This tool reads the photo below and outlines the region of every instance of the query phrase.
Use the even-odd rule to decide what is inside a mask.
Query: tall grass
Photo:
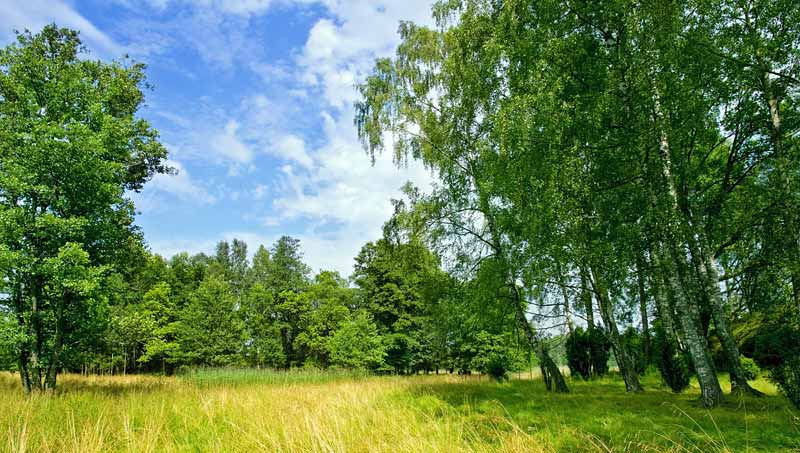
[[[372,377],[313,371],[284,372],[241,370],[200,370],[178,377],[99,377],[63,376],[57,395],[23,398],[15,375],[0,374],[0,449],[7,451],[159,451],[425,451],[506,451],[517,452],[588,451],[778,451],[800,447],[791,440],[797,433],[798,421],[780,396],[729,404],[710,413],[695,407],[693,394],[677,396],[655,389],[640,395],[625,395],[623,386],[614,378],[590,383],[573,382],[570,395],[545,394],[541,381],[520,380],[499,384],[451,376]],[[767,430],[764,435],[753,434],[758,430]]]
[[[229,385],[227,386],[261,384],[274,385],[297,384],[318,384],[343,380],[358,380],[372,376],[368,371],[348,370],[324,370],[312,368],[291,369],[287,370],[243,368],[194,368],[182,371],[178,376],[180,380],[196,385],[206,386]]]

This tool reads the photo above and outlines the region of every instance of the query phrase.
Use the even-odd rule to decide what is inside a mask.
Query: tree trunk
[[[687,298],[687,277],[685,273],[686,265],[686,254],[683,247],[678,247],[676,240],[682,236],[675,232],[681,230],[677,191],[675,185],[672,174],[672,165],[669,140],[661,107],[660,96],[655,80],[653,81],[654,95],[655,123],[659,133],[659,161],[661,176],[665,185],[669,200],[666,216],[667,221],[665,242],[669,248],[670,253],[679,277],[681,288],[673,287],[673,293],[675,297],[675,305],[684,338],[694,365],[702,395],[702,404],[706,407],[712,407],[718,405],[722,400],[722,392],[711,359],[707,341],[701,330],[699,309],[693,302]],[[670,283],[675,283],[673,278]]]
[[[700,315],[696,305],[689,300],[684,292],[679,288],[673,288],[674,302],[677,310],[684,342],[690,354],[702,393],[701,400],[704,407],[713,407],[719,405],[722,400],[722,391],[714,369],[706,338],[702,333],[700,323]],[[680,254],[676,249],[672,251],[679,278],[685,288],[685,266],[681,266]]]
[[[38,392],[42,390],[42,372],[41,355],[43,335],[41,327],[41,323],[39,309],[39,293],[38,288],[35,284],[31,296],[31,323],[33,338],[33,346],[29,353],[28,371],[31,391]]]
[[[601,316],[606,327],[609,333],[609,337],[620,371],[622,375],[628,392],[641,392],[643,389],[639,381],[635,366],[622,341],[614,316],[612,304],[608,296],[608,291],[606,287],[600,280],[600,278],[594,269],[590,269],[591,281],[599,303]]]
[[[719,278],[712,257],[708,255],[706,259],[700,262],[701,269],[705,282],[717,335],[720,340],[724,353],[728,362],[731,376],[731,388],[732,392],[746,391],[755,395],[764,395],[749,385],[741,365],[738,347],[728,326],[727,317],[722,305],[722,298],[718,282]]]
[[[55,330],[53,349],[47,370],[45,385],[46,390],[51,393],[55,391],[56,385],[57,375],[61,352],[63,348],[64,328],[63,310],[64,312],[65,297],[69,296],[64,296],[57,302],[58,304],[56,311]]]
[[[27,341],[19,346],[18,363],[21,383],[23,391],[26,395],[31,393],[32,388],[29,370],[29,346]],[[17,287],[14,296],[17,320],[20,331],[25,332],[28,328],[23,315],[24,309],[24,294],[25,286],[21,282]]]
[[[792,295],[800,317],[800,232],[797,227],[798,220],[791,217],[797,215],[797,207],[787,202],[793,195],[787,191],[792,185],[787,173],[797,166],[789,162],[783,148],[783,139],[782,118],[780,110],[780,100],[774,84],[770,79],[769,75],[765,73],[762,80],[764,92],[769,111],[770,119],[769,123],[770,137],[777,160],[776,171],[774,172],[777,176],[778,180],[775,186],[782,191],[781,196],[783,202],[781,212],[782,222],[788,229],[787,233],[789,237],[787,243],[789,260],[788,264],[792,288]]]
[[[638,287],[639,305],[642,328],[643,351],[647,361],[649,363],[651,357],[650,348],[650,343],[649,320],[647,306],[648,299],[645,287],[644,260],[641,250],[637,251],[636,263],[637,283]]]
[[[566,287],[563,282],[563,277],[559,277],[564,305],[564,313],[569,334],[573,333],[573,324],[571,319],[570,308],[570,304],[568,294]]]
[[[581,297],[584,307],[586,313],[587,327],[590,328],[594,327],[594,316],[592,304],[592,297],[588,287],[588,284],[586,276],[586,271],[583,269],[580,270],[581,288]]]
[[[514,288],[516,310],[515,311],[515,316],[520,327],[523,331],[527,340],[538,358],[544,381],[548,391],[554,391],[558,393],[568,393],[569,389],[558,367],[552,359],[543,343],[537,338],[525,315],[521,303],[523,302]]]

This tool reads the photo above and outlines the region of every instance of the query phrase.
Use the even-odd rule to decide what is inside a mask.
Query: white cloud
[[[209,145],[215,156],[223,161],[232,162],[235,164],[244,164],[249,163],[253,160],[254,154],[250,147],[241,140],[237,135],[240,125],[236,120],[229,120],[226,124],[223,130],[215,134],[211,139]]]
[[[151,212],[163,210],[166,206],[163,199],[164,194],[173,196],[183,201],[205,205],[216,204],[217,198],[212,195],[195,180],[180,162],[173,160],[166,160],[167,165],[176,170],[176,174],[158,174],[147,184],[142,192],[133,195],[134,202],[139,210]]]
[[[310,225],[300,237],[308,244],[307,255],[310,264],[315,268],[332,268],[347,276],[352,271],[352,260],[364,242],[380,238],[382,225],[392,214],[391,198],[401,198],[400,187],[409,180],[427,190],[433,177],[419,163],[413,162],[406,168],[398,169],[388,155],[379,156],[374,167],[357,141],[354,128],[348,118],[343,116],[338,122],[326,113],[324,117],[326,145],[316,151],[317,159],[315,167],[310,172],[297,173],[289,165],[283,168],[282,194],[273,201],[274,208],[279,212],[283,221],[306,220]]]
[[[350,107],[358,97],[353,85],[371,69],[376,57],[391,56],[399,41],[397,31],[400,20],[410,20],[419,24],[431,24],[431,0],[411,0],[388,2],[373,0],[324,0],[324,4],[336,20],[321,19],[312,27],[298,63],[304,69],[302,79],[310,86],[320,86],[329,105],[341,109]]]
[[[66,3],[58,0],[24,0],[26,1],[3,2],[3,11],[0,15],[0,36],[7,40],[11,38],[11,31],[28,29],[35,33],[49,23],[55,23],[59,26],[81,31],[80,36],[91,50],[107,58],[117,58],[126,53],[126,49],[100,30]]]
[[[290,134],[279,139],[274,148],[275,154],[284,158],[287,160],[294,161],[306,168],[311,168],[313,164],[313,161],[306,151],[305,143],[302,138],[295,135]]]

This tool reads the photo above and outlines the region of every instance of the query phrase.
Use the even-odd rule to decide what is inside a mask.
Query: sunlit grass
[[[462,451],[749,451],[789,451],[800,446],[800,422],[783,397],[775,396],[772,386],[759,380],[758,387],[771,395],[761,398],[730,398],[723,407],[709,412],[696,407],[696,389],[677,396],[658,388],[656,377],[645,378],[648,391],[640,395],[626,395],[622,383],[612,377],[587,383],[571,382],[572,392],[566,395],[546,394],[540,381],[527,379],[498,384],[483,379],[447,376],[371,377],[311,371],[285,373],[264,371],[206,370],[193,375],[163,378],[142,376],[100,377],[63,376],[56,396],[22,397],[16,375],[0,374],[0,439],[6,438],[0,447],[8,451]]]

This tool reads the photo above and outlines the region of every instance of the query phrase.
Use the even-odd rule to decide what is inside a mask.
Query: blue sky
[[[179,251],[210,252],[217,241],[236,237],[246,240],[252,250],[286,233],[300,239],[311,268],[337,270],[346,276],[352,271],[352,259],[365,242],[380,237],[380,227],[391,213],[390,199],[400,197],[399,187],[408,179],[425,188],[432,178],[418,163],[398,170],[385,155],[373,167],[357,141],[353,121],[354,85],[365,77],[376,57],[391,55],[399,39],[396,32],[399,20],[430,23],[430,0],[101,0],[0,0],[0,44],[13,40],[12,29],[38,29],[51,22],[78,30],[94,57],[108,60],[127,54],[148,65],[147,75],[155,89],[147,94],[147,107],[140,113],[160,131],[178,175],[159,175],[134,197],[140,214],[137,218],[153,251],[169,256]]]

